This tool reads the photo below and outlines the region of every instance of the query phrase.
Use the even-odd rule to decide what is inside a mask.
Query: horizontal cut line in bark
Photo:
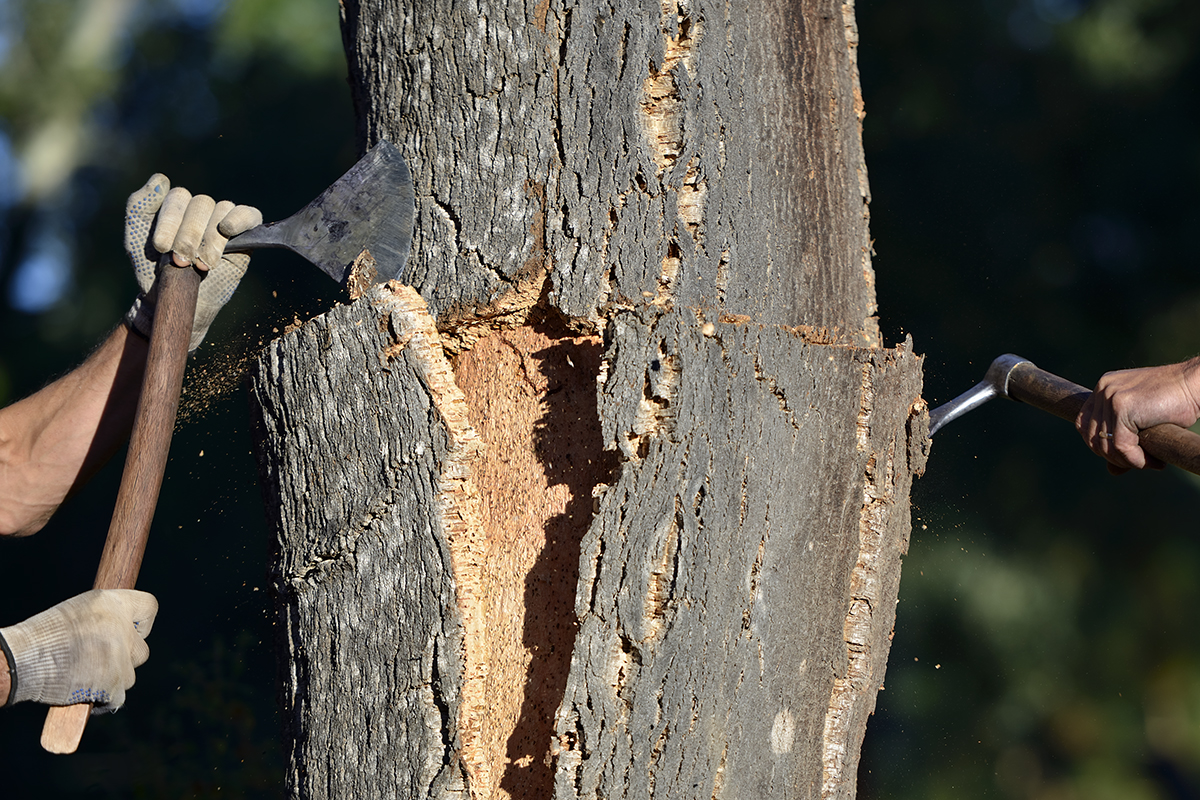
[[[551,259],[547,251],[546,238],[547,197],[545,184],[530,180],[524,185],[526,196],[535,199],[541,210],[533,214],[529,229],[533,242],[532,250],[514,280],[506,281],[506,289],[488,302],[468,305],[454,305],[447,309],[438,322],[446,352],[452,355],[468,350],[482,337],[494,330],[517,327],[529,321],[536,307],[545,307],[550,285]]]

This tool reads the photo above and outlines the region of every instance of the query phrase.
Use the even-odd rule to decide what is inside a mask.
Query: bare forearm
[[[83,364],[29,397],[0,410],[0,535],[29,535],[39,530],[68,495],[97,470],[127,437],[131,427],[145,363],[148,344],[121,324]]]

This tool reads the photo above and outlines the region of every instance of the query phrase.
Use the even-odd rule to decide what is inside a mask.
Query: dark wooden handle
[[[143,384],[115,508],[94,584],[95,589],[134,588],[143,557],[168,456],[185,369],[201,275],[194,268],[175,268],[168,260],[157,278],[159,293]],[[51,753],[73,753],[77,748],[91,710],[91,704],[49,708],[41,739],[42,747]]]
[[[1008,393],[1010,397],[1034,406],[1073,423],[1081,408],[1091,394],[1090,390],[1038,368],[1028,361],[1015,366],[1008,376]],[[1164,462],[1178,467],[1200,476],[1200,435],[1174,424],[1166,423],[1143,430],[1139,433],[1140,444],[1145,452]]]

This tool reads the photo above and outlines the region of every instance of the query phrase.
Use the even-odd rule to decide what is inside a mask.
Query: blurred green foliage
[[[1167,0],[1105,0],[1097,3],[1073,20],[1065,19],[1059,34],[1066,52],[1074,58],[1088,81],[1106,88],[1146,89],[1172,78],[1190,54],[1192,31],[1186,26],[1177,25],[1181,4]]]
[[[859,0],[860,61],[867,112],[864,140],[873,196],[871,209],[881,322],[891,341],[910,331],[926,359],[926,398],[935,406],[978,382],[993,357],[1012,351],[1086,386],[1111,369],[1180,360],[1200,352],[1200,272],[1189,240],[1200,218],[1199,5],[1181,0]],[[1200,601],[1200,481],[1178,470],[1111,478],[1065,423],[1017,404],[995,401],[947,427],[935,439],[927,474],[914,489],[914,525],[887,679],[868,729],[859,778],[862,798],[1191,798],[1200,796],[1200,643],[1193,618]]]
[[[243,62],[252,57],[278,59],[300,74],[314,76],[345,73],[345,57],[340,36],[329,24],[333,16],[332,3],[322,0],[263,0],[259,2],[233,2],[220,18],[217,31],[218,55],[222,58]],[[287,20],[286,27],[276,24],[282,18]]]

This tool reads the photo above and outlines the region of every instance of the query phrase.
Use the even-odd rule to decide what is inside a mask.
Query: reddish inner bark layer
[[[485,537],[480,593],[486,645],[478,651],[488,655],[480,748],[493,758],[488,774],[493,785],[474,795],[501,798],[546,798],[552,793],[553,776],[547,755],[553,730],[553,718],[564,692],[577,625],[574,610],[580,542],[593,516],[593,487],[609,481],[616,464],[615,453],[604,453],[596,405],[596,382],[603,347],[597,337],[573,336],[538,325],[491,333],[453,361],[457,384],[465,395],[471,423],[483,442],[483,455],[473,468]]]

